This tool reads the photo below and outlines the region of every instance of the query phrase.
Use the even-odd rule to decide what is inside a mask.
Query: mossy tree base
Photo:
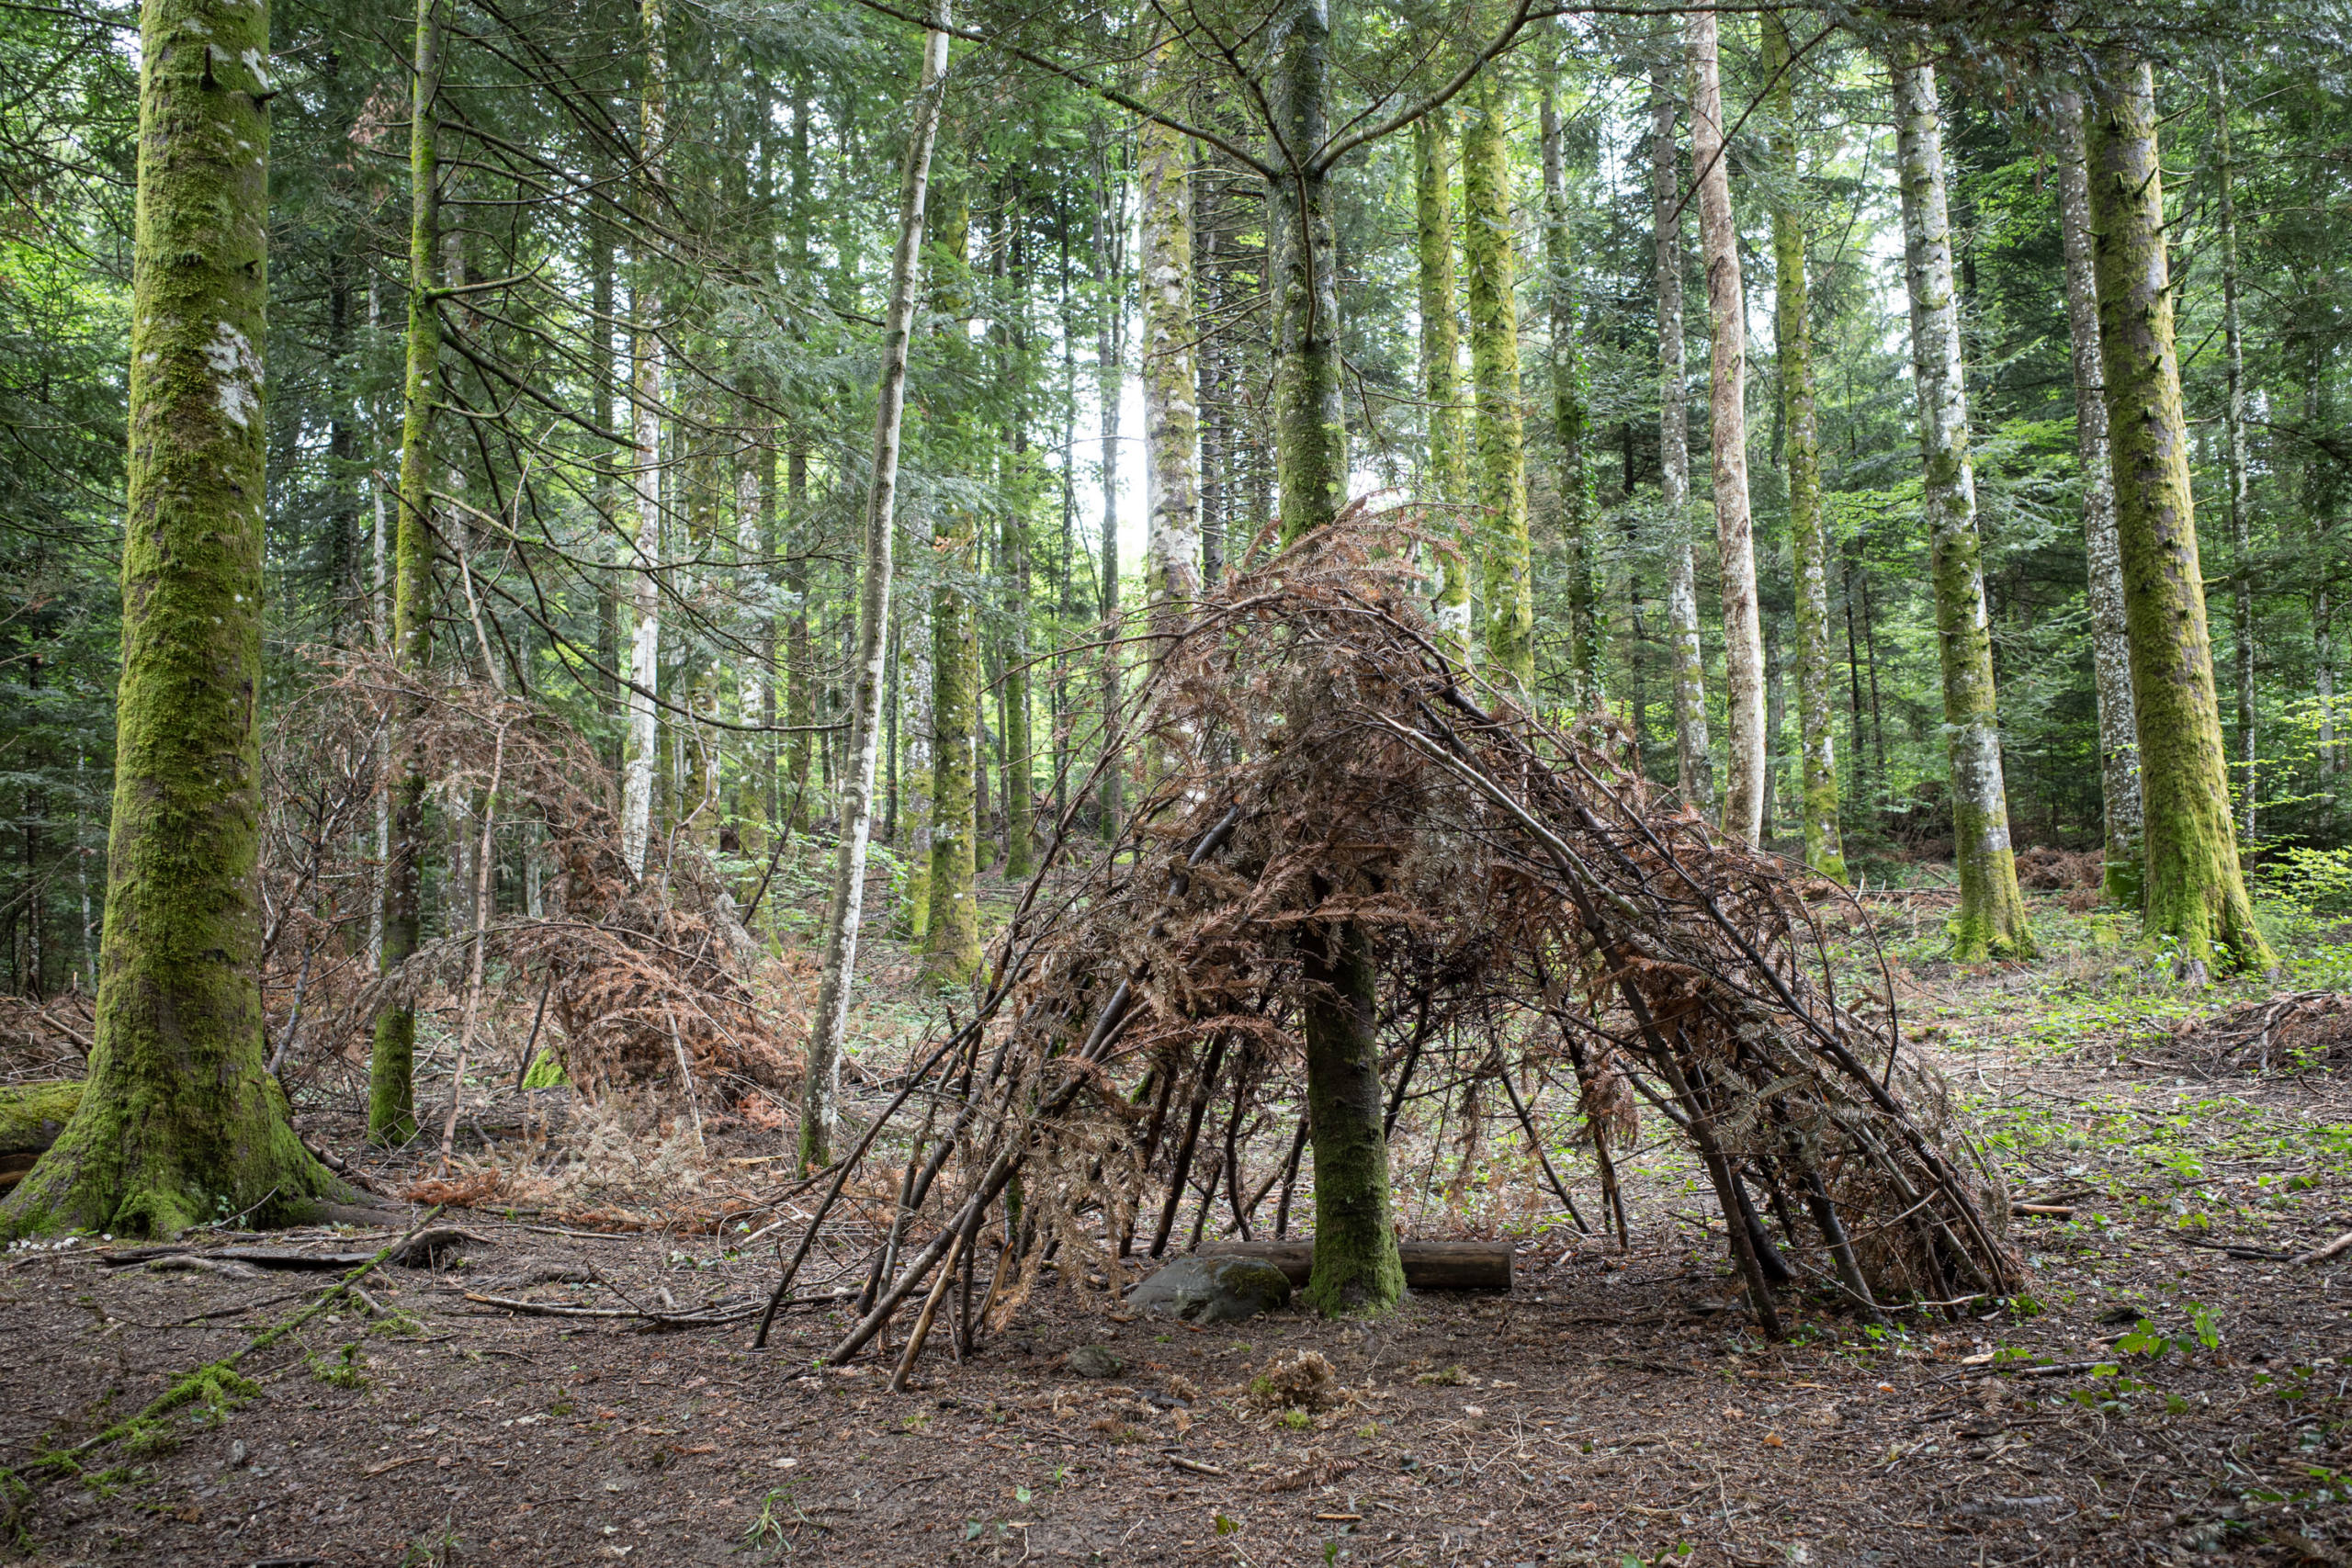
[[[1305,1027],[1315,1175],[1316,1237],[1312,1269],[1303,1300],[1326,1316],[1383,1313],[1405,1294],[1405,1278],[1395,1233],[1375,1029],[1377,972],[1367,931],[1351,921],[1309,934],[1303,966],[1307,996]]]

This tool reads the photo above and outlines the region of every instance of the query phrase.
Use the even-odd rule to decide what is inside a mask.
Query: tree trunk
[[[1524,700],[1532,700],[1533,668],[1532,605],[1519,363],[1508,134],[1509,93],[1491,71],[1472,87],[1471,118],[1463,141],[1464,255],[1475,397],[1473,487],[1482,546],[1483,649],[1496,680],[1515,682]]]
[[[1122,687],[1118,650],[1113,642],[1120,611],[1117,527],[1118,449],[1124,385],[1123,276],[1119,252],[1124,232],[1123,211],[1114,209],[1116,186],[1105,157],[1094,212],[1094,253],[1098,287],[1098,391],[1101,412],[1101,463],[1102,524],[1097,603],[1105,641],[1099,668],[1102,742],[1106,750],[1117,745],[1118,716]],[[1115,763],[1102,768],[1098,784],[1099,823],[1104,842],[1116,842],[1122,810],[1122,769]]]
[[[1600,635],[1597,620],[1591,493],[1586,461],[1590,421],[1577,343],[1563,130],[1556,105],[1556,69],[1547,61],[1542,85],[1541,123],[1550,338],[1550,375],[1558,469],[1559,527],[1565,556],[1573,705],[1581,710],[1602,703],[1600,673]]]
[[[2193,509],[2188,446],[2179,384],[2150,68],[2143,60],[2109,57],[2090,107],[2086,154],[2102,355],[2144,810],[2144,931],[2150,939],[2167,940],[2181,974],[2200,984],[2214,965],[2267,970],[2275,961],[2256,925],[2243,881],[2231,813]]]
[[[1183,625],[1200,591],[1200,495],[1196,457],[1198,412],[1193,344],[1195,333],[1189,141],[1179,132],[1148,121],[1137,129],[1140,223],[1139,284],[1142,299],[1142,364],[1148,475],[1148,583],[1155,666]],[[1172,59],[1175,45],[1160,45],[1162,63]]]
[[[634,319],[633,413],[631,577],[631,649],[626,712],[621,832],[624,859],[632,874],[642,876],[651,834],[660,735],[658,711],[662,511],[662,404],[667,363],[652,261],[641,254],[635,259],[630,311]],[[650,198],[662,181],[662,159],[666,133],[666,59],[663,0],[639,0],[646,62],[640,119],[642,174]]]
[[[1423,394],[1429,432],[1426,496],[1438,511],[1430,527],[1437,539],[1435,616],[1442,644],[1451,656],[1466,663],[1471,656],[1471,551],[1462,525],[1462,508],[1469,493],[1465,438],[1459,390],[1460,334],[1454,254],[1453,156],[1450,118],[1441,107],[1414,125],[1419,342]]]
[[[2224,423],[2227,513],[2233,559],[2232,584],[2234,678],[2240,773],[2239,835],[2249,842],[2257,836],[2259,728],[2256,682],[2256,652],[2245,421],[2245,359],[2240,305],[2241,285],[2227,78],[2223,69],[2216,67],[2213,94],[2219,238],[2222,251],[2225,387]]]
[[[924,35],[921,76],[902,178],[901,218],[884,327],[871,485],[866,511],[849,759],[842,779],[841,828],[818,1005],[810,1032],[797,1154],[802,1173],[829,1164],[838,1119],[838,1077],[861,921],[876,759],[886,628],[890,612],[895,501],[910,336],[914,311],[930,165],[936,135],[949,39],[943,30]],[[947,4],[939,0],[936,25],[947,26]]]
[[[443,33],[437,0],[420,0],[416,13],[411,149],[412,227],[402,436],[393,569],[391,659],[404,686],[398,718],[413,728],[421,718],[431,653],[433,538],[429,514],[435,407],[440,394],[440,324],[435,293],[439,258],[438,98]],[[384,865],[379,974],[393,976],[418,946],[422,914],[423,760],[405,738],[388,747],[401,772],[385,786],[391,792],[390,826]],[[368,1136],[378,1145],[402,1145],[415,1134],[413,1080],[415,1029],[413,995],[396,985],[376,1016],[371,1050]]]
[[[266,6],[211,0],[147,0],[141,13],[138,196],[129,380],[130,440],[113,812],[95,1042],[81,1102],[70,1123],[0,1211],[0,1231],[9,1235],[81,1230],[168,1235],[224,1217],[263,1225],[319,1217],[317,1199],[348,1194],[300,1145],[264,1060],[261,894],[256,873],[262,786],[255,697],[263,681],[265,363],[270,28]]]
[[[1023,882],[1035,872],[1034,779],[1033,690],[1028,641],[1030,626],[1030,513],[1024,505],[1006,509],[1000,536],[1001,569],[1005,584],[1004,672],[1000,687],[1005,762],[1006,879]],[[1027,389],[1025,380],[1030,346],[1023,318],[1018,318],[1008,337],[1008,381],[1012,389],[1010,441],[1011,487],[1025,497],[1031,472],[1027,428]],[[1025,295],[1031,284],[1026,237],[1015,216],[1009,239],[1012,286]]]
[[[1726,660],[1727,758],[1722,819],[1725,834],[1751,844],[1760,843],[1769,779],[1766,738],[1766,696],[1747,466],[1745,300],[1736,224],[1731,202],[1719,72],[1717,17],[1712,10],[1689,12],[1684,21],[1692,85],[1691,142],[1712,327],[1711,387],[1711,481],[1716,525]]]
[[[1669,566],[1668,619],[1679,793],[1685,806],[1703,815],[1713,811],[1713,785],[1688,500],[1689,469],[1682,291],[1683,255],[1675,102],[1668,87],[1668,67],[1662,62],[1653,65],[1651,79],[1653,209],[1660,369],[1661,509],[1668,534]]]
[[[1824,876],[1845,882],[1833,723],[1835,706],[1815,392],[1810,331],[1806,236],[1801,195],[1787,24],[1778,13],[1764,15],[1762,73],[1775,82],[1772,160],[1783,194],[1771,212],[1776,285],[1776,336],[1795,595],[1796,688],[1802,766],[1802,826],[1806,865]]]
[[[1272,117],[1283,144],[1292,150],[1292,166],[1267,183],[1269,257],[1274,311],[1274,414],[1283,538],[1289,543],[1332,521],[1346,498],[1348,468],[1340,395],[1337,263],[1332,200],[1324,172],[1305,158],[1325,141],[1329,85],[1329,22],[1324,0],[1285,0],[1269,33]],[[1325,1314],[1385,1311],[1405,1289],[1395,1235],[1375,1029],[1377,977],[1368,934],[1359,923],[1345,920],[1306,928],[1300,942],[1308,998],[1304,1027],[1315,1163],[1316,1253],[1305,1301]]]
[[[1989,632],[1968,439],[1966,394],[1947,211],[1939,112],[1934,68],[1914,57],[1893,66],[1913,355],[1924,470],[1923,510],[1926,513],[1942,681],[1960,902],[1951,928],[1955,960],[2030,955],[2033,946],[2009,838]]]
[[[951,504],[937,509],[933,548],[941,572],[932,588],[933,764],[929,902],[924,942],[926,976],[938,984],[956,984],[966,979],[979,964],[980,948],[975,886],[978,832],[978,785],[980,669],[976,609],[968,587],[977,578],[973,521],[969,511]],[[963,281],[968,237],[968,200],[960,189],[943,204],[933,265],[934,308],[941,318],[942,353],[952,361],[959,358],[970,301]],[[943,433],[942,450],[954,449],[956,417],[941,409],[933,420]]]
[[[2084,159],[2083,102],[2079,93],[2058,93],[2053,105],[2059,197],[2075,399],[2077,462],[2081,476],[2104,816],[2103,897],[2111,903],[2134,907],[2142,897],[2143,874],[2141,792],[2122,573],[2116,531],[2115,497],[2109,456],[2088,191]]]

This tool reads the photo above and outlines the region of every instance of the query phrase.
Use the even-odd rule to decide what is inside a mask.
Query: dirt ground
[[[1792,1342],[1767,1346],[1746,1316],[1691,1164],[1669,1143],[1634,1163],[1631,1248],[1542,1215],[1532,1224],[1453,1208],[1442,1224],[1519,1240],[1516,1286],[1507,1296],[1422,1294],[1369,1325],[1283,1313],[1212,1329],[1117,1315],[1086,1280],[1039,1291],[1006,1332],[958,1365],[936,1335],[910,1393],[888,1393],[889,1360],[816,1368],[847,1316],[824,1303],[787,1313],[769,1349],[752,1352],[748,1323],[655,1332],[638,1320],[536,1316],[469,1298],[682,1311],[758,1299],[775,1277],[775,1236],[593,1233],[478,1211],[452,1213],[478,1238],[428,1268],[380,1269],[354,1302],[251,1356],[251,1390],[85,1456],[77,1474],[30,1465],[140,1409],[186,1371],[243,1348],[336,1275],[108,1268],[108,1243],[11,1253],[0,1267],[0,1461],[22,1475],[6,1498],[17,1549],[48,1563],[332,1564],[1077,1562],[1393,1564],[2039,1563],[2352,1561],[2345,1391],[2352,1382],[2352,1253],[2313,1267],[2281,1260],[2352,1226],[2351,1094],[2324,1065],[2268,1077],[2240,1071],[2165,1021],[2207,1004],[2115,989],[2090,962],[1954,975],[1920,962],[1907,973],[1909,1011],[2027,1200],[2073,1210],[2012,1222],[2035,1280],[2030,1298],[1981,1315],[1908,1313],[1898,1331],[1872,1333],[1819,1303],[1791,1303]],[[1273,1357],[1309,1348],[1329,1359],[1340,1392],[1322,1408],[1256,1410],[1243,1388]],[[390,1233],[272,1235],[268,1244],[369,1250]],[[1076,1376],[1064,1357],[1095,1343],[1122,1363],[1109,1379]]]

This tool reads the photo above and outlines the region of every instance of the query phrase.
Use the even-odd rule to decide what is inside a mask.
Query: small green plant
[[[791,1487],[776,1487],[769,1490],[763,1500],[761,1509],[742,1536],[743,1549],[756,1551],[763,1548],[772,1552],[788,1546],[786,1532],[786,1523],[779,1515],[779,1506],[789,1510],[797,1517],[800,1511],[793,1501]]]
[[[1281,1426],[1295,1431],[1307,1430],[1313,1425],[1313,1417],[1306,1409],[1293,1408],[1283,1412],[1280,1418]]]
[[[1465,1382],[1467,1374],[1460,1364],[1453,1364],[1447,1367],[1420,1373],[1414,1379],[1417,1384],[1428,1386],[1460,1386]]]
[[[1225,1515],[1221,1511],[1215,1514],[1213,1522],[1216,1534],[1221,1537],[1238,1533],[1242,1528],[1240,1522]]]
[[[343,1345],[339,1352],[323,1355],[315,1352],[306,1356],[306,1362],[312,1379],[328,1385],[354,1391],[367,1388],[371,1381],[367,1371],[367,1360],[360,1353],[360,1340]]]

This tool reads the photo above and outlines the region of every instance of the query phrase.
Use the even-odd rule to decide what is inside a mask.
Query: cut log
[[[1404,1242],[1398,1244],[1408,1288],[1418,1290],[1477,1291],[1510,1291],[1514,1249],[1510,1242]],[[1312,1269],[1313,1241],[1306,1240],[1270,1242],[1225,1241],[1201,1247],[1201,1257],[1235,1256],[1264,1260],[1280,1269],[1296,1289],[1305,1287]]]

